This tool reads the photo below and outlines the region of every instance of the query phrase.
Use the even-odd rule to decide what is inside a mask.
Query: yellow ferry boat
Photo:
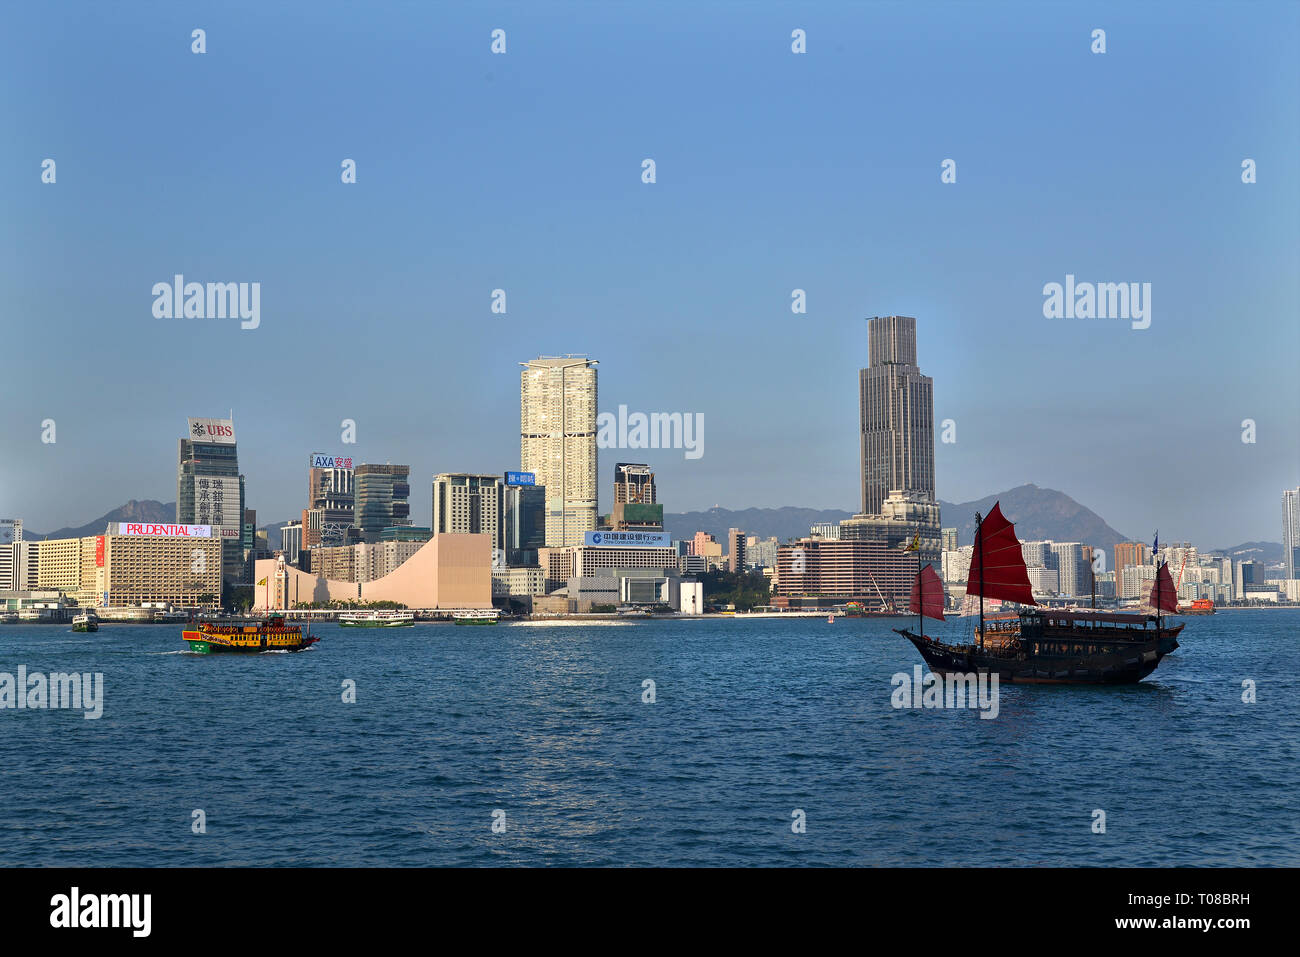
[[[268,619],[239,623],[199,623],[196,629],[185,629],[182,635],[191,652],[199,654],[224,653],[257,653],[265,651],[299,651],[317,642],[318,638],[304,635],[300,626],[286,624],[283,616],[275,615]]]

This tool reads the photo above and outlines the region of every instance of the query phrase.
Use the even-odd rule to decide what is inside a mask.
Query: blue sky
[[[954,419],[958,441],[937,446],[938,495],[959,502],[1028,482],[1064,490],[1127,534],[1219,546],[1280,537],[1280,490],[1300,484],[1300,186],[1296,185],[1299,4],[286,4],[86,4],[11,9],[1,41],[0,298],[6,371],[0,379],[0,510],[39,530],[84,522],[130,498],[174,499],[176,442],[188,416],[235,416],[250,505],[268,522],[302,508],[307,456],[314,449],[412,465],[414,518],[427,522],[432,473],[518,468],[518,362],[540,354],[587,353],[600,360],[601,409],[703,413],[706,454],[601,452],[602,507],[616,460],[650,461],[670,512],[716,505],[858,508],[857,370],[866,363],[865,316],[899,313],[918,317],[921,369],[935,378],[936,420]],[[195,281],[261,281],[262,325],[154,318],[150,288],[178,272]],[[1152,283],[1152,324],[1044,318],[1042,287],[1070,273],[1082,281]],[[357,444],[339,445],[342,419],[357,421]],[[790,313],[792,289],[807,290],[808,314]],[[492,289],[506,289],[507,315],[490,313]],[[340,183],[342,159],[357,160],[357,184]],[[490,53],[492,29],[506,30],[507,54]],[[1090,53],[1092,29],[1106,29],[1107,53]],[[790,53],[794,28],[807,30],[807,54]],[[56,159],[57,184],[39,182],[44,158]],[[191,54],[191,30],[206,30],[207,53]],[[1258,183],[1240,182],[1245,157],[1257,161]],[[945,158],[957,161],[957,183],[939,182]],[[645,157],[657,162],[657,183],[640,182]],[[40,442],[45,418],[56,420],[57,442]],[[1257,442],[1240,441],[1245,418],[1256,420]]]

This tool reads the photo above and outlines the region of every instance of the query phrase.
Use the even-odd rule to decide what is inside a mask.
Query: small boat
[[[1204,599],[1194,599],[1190,605],[1180,606],[1178,614],[1183,615],[1211,615],[1215,614],[1215,602],[1211,599],[1206,598]]]
[[[455,625],[490,625],[498,623],[500,612],[494,609],[463,611],[454,613],[453,620]]]
[[[834,614],[832,614],[827,617],[827,622],[832,624],[835,622],[835,618]]]
[[[405,611],[373,610],[371,611],[346,612],[339,615],[338,624],[342,627],[385,628],[411,626],[416,622],[414,612]]]
[[[74,617],[72,622],[73,628],[73,632],[98,632],[98,620],[93,614],[87,613],[83,613]]]
[[[1185,625],[1167,625],[1162,614],[1178,612],[1174,583],[1165,563],[1159,564],[1149,601],[1156,614],[1125,614],[1044,608],[1034,599],[1020,542],[996,502],[987,517],[976,516],[976,538],[966,593],[979,596],[979,626],[970,642],[947,641],[923,634],[923,618],[944,621],[943,583],[929,563],[916,572],[909,608],[917,616],[918,630],[894,629],[915,646],[933,673],[940,675],[996,674],[1002,682],[1054,684],[1108,684],[1137,682],[1155,670],[1161,659],[1179,647],[1177,638]],[[1026,607],[1014,613],[985,617],[985,598],[1014,602]]]
[[[282,616],[274,615],[269,618],[244,622],[202,622],[194,629],[183,629],[182,638],[188,643],[190,652],[200,654],[223,653],[257,653],[265,651],[300,651],[317,642],[318,638],[304,635],[300,626],[286,624]]]

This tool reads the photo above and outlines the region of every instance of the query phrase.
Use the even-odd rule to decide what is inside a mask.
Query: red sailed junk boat
[[[979,626],[969,644],[952,643],[923,634],[924,617],[943,621],[943,585],[931,566],[922,567],[914,582],[910,610],[918,615],[918,630],[894,629],[914,644],[934,674],[997,673],[1001,682],[1066,684],[1135,683],[1150,674],[1164,657],[1178,647],[1177,637],[1184,625],[1167,626],[1162,614],[1179,612],[1175,588],[1166,564],[1160,564],[1149,602],[1156,614],[1120,614],[1091,611],[1045,609],[1034,600],[1021,547],[1013,527],[996,504],[985,519],[976,514],[977,529],[966,594],[980,596]],[[985,597],[1031,606],[1017,613],[986,618],[983,606]]]

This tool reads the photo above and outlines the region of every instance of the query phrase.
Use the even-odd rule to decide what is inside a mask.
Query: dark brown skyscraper
[[[915,318],[900,316],[875,317],[868,320],[869,366],[860,371],[860,409],[862,476],[862,514],[878,515],[890,491],[916,492],[933,501],[935,493],[933,407],[933,379],[921,374],[917,364]]]

